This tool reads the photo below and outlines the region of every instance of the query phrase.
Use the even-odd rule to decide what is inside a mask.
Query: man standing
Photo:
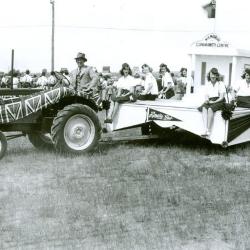
[[[88,91],[93,88],[96,87],[98,80],[98,75],[92,67],[85,65],[85,63],[87,60],[84,53],[78,53],[76,58],[75,59],[78,66],[78,68],[72,71],[70,75],[70,79],[71,87],[72,87],[76,90],[80,91],[85,90],[83,91]]]

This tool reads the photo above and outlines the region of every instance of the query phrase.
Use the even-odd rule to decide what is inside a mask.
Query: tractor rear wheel
[[[101,125],[99,119],[94,110],[89,107],[85,105],[79,104],[73,104],[65,107],[59,111],[57,115],[54,119],[51,129],[52,140],[57,151],[76,154],[79,154],[87,152],[93,149],[97,144],[101,136]]]
[[[33,146],[39,149],[46,149],[48,150],[53,148],[53,144],[52,139],[50,135],[51,134],[47,134],[39,132],[34,132],[36,133],[32,133],[28,134],[28,137]]]
[[[4,134],[0,131],[0,159],[4,157],[2,156],[4,156],[7,149],[7,140]]]

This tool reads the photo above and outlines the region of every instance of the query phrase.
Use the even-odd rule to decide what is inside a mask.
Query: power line
[[[167,29],[147,28],[141,28],[133,27],[129,28],[113,27],[92,26],[88,26],[70,25],[55,25],[56,28],[73,29],[85,29],[100,30],[104,30],[125,31],[146,32],[157,32],[178,33],[184,33],[205,32],[209,32],[209,29],[200,29],[194,30],[196,29]],[[51,28],[51,25],[43,24],[39,24],[37,25],[2,25],[1,24],[0,29],[10,29],[29,28]],[[250,32],[250,29],[242,30],[218,30],[217,28],[217,32],[237,32],[239,33]]]
[[[18,28],[40,28],[47,27],[45,28],[50,27],[52,26],[48,25],[0,25],[0,28],[4,28],[2,29],[9,28],[15,28],[13,29]]]

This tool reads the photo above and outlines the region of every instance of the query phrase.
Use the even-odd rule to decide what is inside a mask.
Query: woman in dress
[[[207,81],[208,81],[205,86],[205,91],[204,96],[205,100],[203,104],[197,109],[202,112],[204,124],[205,126],[205,130],[202,136],[207,137],[209,137],[212,129],[214,118],[215,112],[222,109],[224,105],[225,100],[226,88],[223,82],[220,81],[220,75],[217,68],[212,68],[209,72],[207,76]]]
[[[117,93],[111,104],[110,110],[109,111],[107,117],[104,122],[107,123],[111,123],[113,122],[113,118],[115,115],[118,109],[119,103],[125,102],[130,100],[132,95],[134,91],[135,83],[133,75],[132,77],[132,72],[130,67],[128,63],[123,63],[120,72],[121,77],[119,78],[117,82],[112,85],[117,88]]]
[[[138,97],[138,99],[143,100],[155,100],[158,96],[158,87],[157,82],[155,78],[152,73],[152,69],[149,65],[145,64],[143,64],[142,67],[142,71],[144,75],[142,83],[142,85],[144,88],[144,89],[140,94]]]
[[[174,90],[174,83],[172,78],[170,74],[170,71],[166,64],[162,63],[160,66],[160,72],[159,70],[160,76],[160,87],[161,89],[159,93],[159,98],[166,99],[168,99],[174,96],[175,95]],[[159,88],[159,86],[157,87]]]

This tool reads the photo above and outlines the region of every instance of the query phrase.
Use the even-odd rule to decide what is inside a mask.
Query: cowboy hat
[[[85,60],[86,62],[87,60],[84,53],[79,52],[76,57],[75,59],[80,59],[81,58]]]

